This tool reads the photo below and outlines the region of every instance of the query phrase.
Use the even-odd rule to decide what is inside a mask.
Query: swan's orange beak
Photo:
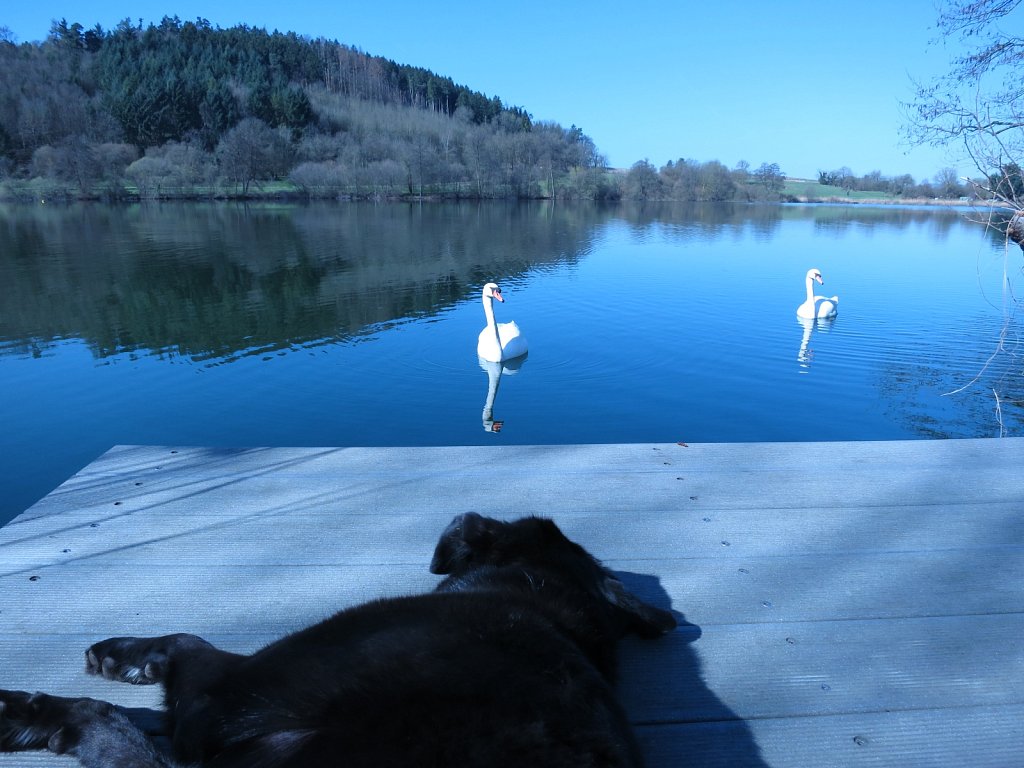
[[[819,284],[823,285],[823,280],[821,276],[819,275],[815,275],[814,278]]]
[[[504,299],[501,293],[500,288],[495,288],[492,292],[493,298],[498,300],[499,302],[504,303]]]

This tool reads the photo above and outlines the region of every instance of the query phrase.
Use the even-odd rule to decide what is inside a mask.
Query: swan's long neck
[[[813,304],[814,300],[814,290],[813,285],[814,281],[812,277],[808,276],[806,279],[806,285],[807,301]]]
[[[483,301],[484,310],[487,323],[487,328],[493,331],[495,338],[496,348],[498,351],[499,360],[503,358],[504,354],[502,348],[500,336],[493,312],[493,297],[485,295]]]
[[[486,321],[489,328],[495,326],[495,319],[493,309],[493,298],[485,295],[482,300]]]

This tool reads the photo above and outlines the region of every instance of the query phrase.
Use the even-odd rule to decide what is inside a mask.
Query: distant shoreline
[[[306,190],[281,181],[271,182],[260,188],[255,185],[245,192],[217,186],[167,191],[157,194],[141,194],[133,188],[94,190],[87,193],[71,189],[69,184],[38,183],[34,181],[0,180],[0,202],[11,204],[69,204],[79,202],[126,204],[175,202],[365,202],[388,203],[459,202],[519,202],[552,200],[551,197],[478,196],[441,191],[417,193],[391,191],[374,194],[358,192],[327,194],[322,191]],[[783,190],[777,199],[765,200],[743,199],[712,201],[718,203],[855,205],[862,206],[914,206],[948,208],[1001,208],[1000,202],[977,199],[909,198],[865,192],[850,194],[808,194],[812,186],[809,180],[790,179],[791,188]],[[651,198],[647,202],[702,203],[711,201]],[[590,202],[632,202],[627,198],[612,198],[603,201],[595,200]],[[564,202],[581,202],[572,197]]]
[[[0,185],[0,203],[21,205],[52,204],[63,205],[86,202],[116,205],[128,204],[184,202],[205,202],[325,202],[348,203],[359,202],[392,203],[523,202],[536,202],[551,201],[550,197],[531,198],[452,196],[440,194],[363,196],[351,195],[321,196],[286,190],[250,191],[244,195],[224,192],[165,194],[158,196],[143,196],[131,193],[118,195],[53,193],[33,194],[24,190],[13,191]],[[710,201],[655,199],[645,201],[652,203],[667,203],[807,205],[840,205],[896,207],[905,206],[944,208],[1002,208],[998,201],[972,200],[954,200],[923,198],[854,198],[827,196],[784,195],[781,199],[766,201],[729,200],[723,201]],[[624,203],[639,202],[625,199],[600,201],[563,200],[559,197],[558,202]]]
[[[891,198],[859,198],[855,199],[829,196],[821,198],[798,196],[788,202],[799,204],[869,205],[878,206],[916,206],[970,208],[980,207],[989,208],[996,208],[1000,207],[997,202],[980,200],[953,200],[926,198],[909,198],[905,199]]]

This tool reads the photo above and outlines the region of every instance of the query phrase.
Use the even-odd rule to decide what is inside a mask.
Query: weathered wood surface
[[[131,706],[157,706],[157,690],[98,681],[82,672],[82,649],[104,636],[192,631],[235,651],[253,650],[274,637],[364,599],[430,589],[437,579],[426,571],[437,535],[455,513],[472,510],[499,517],[548,514],[649,600],[674,607],[689,622],[661,642],[628,641],[623,648],[621,691],[654,768],[681,766],[1017,766],[1024,751],[1024,439],[806,444],[732,444],[356,449],[228,449],[115,447],[0,531],[0,686],[94,696]],[[0,768],[69,765],[68,760],[43,754],[0,755]]]

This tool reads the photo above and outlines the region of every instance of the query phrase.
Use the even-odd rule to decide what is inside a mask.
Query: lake
[[[4,523],[114,444],[239,446],[472,445],[633,442],[829,441],[1024,435],[1024,378],[1014,342],[1021,329],[1013,297],[1004,297],[1004,269],[1019,279],[1022,254],[957,211],[936,208],[717,204],[620,206],[570,205],[560,203],[300,204],[179,203],[126,206],[0,206],[0,482],[0,522]],[[489,279],[501,284],[507,303],[495,306],[499,321],[514,319],[530,342],[529,356],[518,365],[487,368],[476,356],[476,338],[484,323],[479,291]],[[821,268],[825,283],[817,292],[841,297],[834,321],[801,322],[796,315],[810,267]]]

